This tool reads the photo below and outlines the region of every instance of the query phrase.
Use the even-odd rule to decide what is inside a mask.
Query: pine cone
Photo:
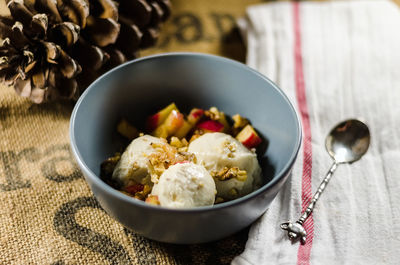
[[[19,95],[29,98],[36,103],[62,98],[77,98],[90,83],[98,76],[111,68],[137,56],[138,50],[154,45],[159,33],[159,25],[170,16],[170,0],[21,0],[6,0],[12,17],[0,17],[0,37],[3,41],[0,45],[0,78],[8,84],[13,86]]]

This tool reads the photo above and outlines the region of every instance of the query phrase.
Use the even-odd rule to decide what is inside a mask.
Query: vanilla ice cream
[[[230,135],[222,133],[207,133],[192,141],[189,146],[188,151],[196,155],[197,163],[206,168],[214,178],[217,190],[217,196],[230,200],[243,196],[254,190],[257,186],[261,184],[261,169],[258,162],[256,154],[245,147],[245,146]],[[241,175],[229,174],[224,174],[230,170],[233,172],[241,172]]]
[[[158,182],[153,186],[152,195],[157,195],[161,206],[173,208],[188,208],[202,206],[213,205],[215,200],[216,190],[215,182],[207,170],[202,166],[189,162],[171,165],[160,177]]]
[[[138,183],[143,184],[147,184],[152,185],[151,178],[149,170],[149,156],[156,153],[160,150],[159,146],[165,146],[165,148],[173,148],[168,145],[165,139],[155,137],[148,135],[144,135],[133,140],[126,149],[122,155],[121,158],[113,172],[112,178],[123,186],[127,186]]]

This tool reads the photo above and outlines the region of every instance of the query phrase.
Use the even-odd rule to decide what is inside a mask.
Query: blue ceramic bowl
[[[148,238],[164,242],[184,244],[207,242],[223,238],[248,226],[264,213],[288,177],[297,156],[301,140],[301,129],[299,120],[293,107],[283,92],[273,83],[265,77],[245,65],[225,58],[203,54],[187,53],[171,53],[147,57],[128,62],[108,72],[94,82],[81,96],[72,113],[70,127],[70,136],[72,151],[85,178],[98,201],[107,213],[128,228]],[[121,139],[116,132],[116,125],[122,116],[134,124],[140,124],[146,116],[172,102],[176,102],[177,106],[184,112],[193,107],[208,108],[214,105],[229,115],[239,114],[250,119],[255,128],[267,139],[268,145],[259,157],[265,182],[261,188],[241,198],[213,206],[179,210],[153,206],[125,195],[103,182],[99,176],[101,162],[119,150],[122,146]]]

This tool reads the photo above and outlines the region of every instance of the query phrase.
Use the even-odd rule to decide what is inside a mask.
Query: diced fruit
[[[216,197],[215,202],[215,204],[217,204],[221,203],[225,201],[222,197]]]
[[[220,111],[215,107],[211,107],[210,109],[205,111],[205,116],[212,120],[218,120],[220,115]]]
[[[184,124],[184,115],[176,110],[172,110],[164,122],[155,129],[152,133],[152,135],[157,137],[166,138],[175,134]]]
[[[178,148],[182,147],[182,143],[177,137],[173,136],[174,137],[171,137],[170,141],[170,145],[174,147]]]
[[[181,144],[182,142],[183,147],[187,147],[189,143],[188,142],[186,138],[182,138],[181,140]]]
[[[189,143],[190,143],[200,137],[202,134],[194,133],[196,134],[193,134],[189,141]],[[197,129],[195,132],[199,132]]]
[[[172,136],[170,140],[170,145],[177,148],[187,147],[188,145],[188,143],[186,139],[185,138],[179,139],[178,137]]]
[[[143,187],[141,191],[137,191],[134,195],[134,198],[141,200],[145,200],[145,199],[147,196],[151,191],[151,187],[149,185],[145,184],[144,186],[143,184]]]
[[[226,133],[230,131],[230,126],[226,119],[226,117],[224,113],[222,111],[220,117],[218,120],[218,122],[219,122],[224,125],[224,130],[222,131],[226,132]]]
[[[245,126],[249,124],[249,123],[248,119],[245,118],[238,114],[236,114],[232,116],[233,122],[234,120],[233,129],[233,135],[237,135]]]
[[[124,188],[125,191],[133,195],[134,195],[138,192],[139,192],[143,191],[144,187],[144,185],[140,184],[133,184],[135,185],[128,186]]]
[[[181,128],[184,123],[184,115],[176,110],[173,110],[168,116],[164,123],[163,124],[166,128],[168,132],[168,136],[170,136],[177,132],[179,128]]]
[[[255,147],[261,143],[262,141],[255,130],[251,125],[246,125],[239,133],[236,137],[236,139],[240,141],[243,145],[250,149],[251,148]]]
[[[123,136],[129,139],[130,140],[132,140],[138,137],[139,135],[139,131],[127,121],[124,119],[123,119],[118,123],[117,127],[117,131]]]
[[[174,135],[178,138],[181,139],[185,137],[193,127],[193,125],[185,120],[183,121],[183,125],[176,131]]]
[[[165,125],[166,124],[162,124],[155,129],[157,130],[155,130],[150,134],[156,137],[165,138],[169,137],[168,136],[168,131]]]
[[[219,111],[216,107],[212,107],[208,110],[204,112],[205,116],[212,120],[217,121],[225,126],[223,132],[228,133],[230,132],[230,126],[226,119],[224,112]]]
[[[222,132],[224,129],[224,125],[217,121],[211,120],[207,120],[198,124],[197,127],[205,132]]]
[[[204,114],[204,110],[203,109],[193,108],[189,114],[187,118],[188,122],[194,125],[202,118]]]
[[[157,195],[150,195],[146,198],[145,202],[153,205],[160,205],[160,203]]]
[[[175,103],[172,103],[157,113],[149,117],[146,122],[146,129],[149,131],[153,131],[165,121],[169,115],[173,110],[178,111],[177,107],[176,107]]]

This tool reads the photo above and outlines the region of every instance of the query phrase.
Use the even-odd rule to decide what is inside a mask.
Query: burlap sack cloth
[[[1,84],[0,92],[0,264],[227,264],[243,250],[248,231],[243,231],[229,238],[217,242],[201,245],[179,246],[154,242],[125,229],[104,212],[94,198],[76,165],[69,148],[69,119],[74,103],[51,103],[43,105],[36,105],[15,95],[13,90]],[[243,60],[245,52],[238,35],[232,29],[235,19],[245,13],[245,6],[260,1],[252,0],[230,0],[228,5],[226,1],[200,0],[175,0],[173,10],[173,15],[163,29],[158,46],[141,54],[144,55],[170,51],[195,51],[212,53]],[[4,0],[0,0],[1,13],[5,12]]]

